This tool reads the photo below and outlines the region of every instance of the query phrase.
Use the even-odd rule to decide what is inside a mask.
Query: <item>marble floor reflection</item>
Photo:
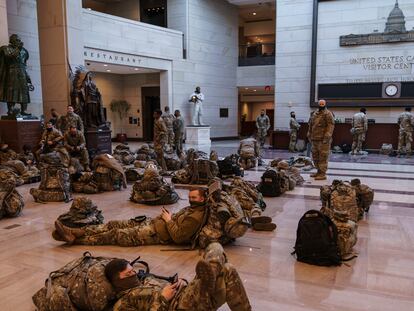
[[[304,174],[305,184],[277,198],[266,198],[267,208],[265,213],[273,218],[278,227],[273,233],[248,231],[245,236],[226,248],[229,260],[238,268],[251,300],[253,310],[266,311],[340,310],[367,311],[395,310],[407,311],[414,310],[414,172],[413,159],[398,158],[376,155],[369,155],[363,159],[354,160],[348,155],[331,155],[327,181],[315,181],[309,177],[309,173]],[[109,246],[92,247],[86,246],[66,246],[51,239],[51,232],[54,220],[69,208],[71,204],[59,203],[42,204],[33,202],[28,190],[35,185],[23,185],[18,189],[25,199],[26,206],[21,217],[0,220],[0,310],[35,310],[30,298],[43,284],[49,272],[58,268],[88,250],[94,255],[123,257],[129,259],[140,256],[151,265],[153,273],[168,275],[176,271],[183,277],[190,279],[195,275],[194,267],[199,257],[198,251],[168,251],[169,246],[155,246],[128,248]],[[359,223],[358,242],[355,248],[358,258],[340,267],[333,268],[319,267],[298,263],[290,254],[295,241],[298,220],[306,210],[320,208],[319,187],[337,178],[348,180],[357,177],[376,191],[374,203],[368,215]],[[150,207],[132,203],[129,199],[132,184],[126,190],[90,196],[103,212],[106,220],[129,218],[140,215],[157,216],[160,211],[160,207]],[[218,151],[220,157],[237,151],[238,143],[234,141],[221,141],[212,143],[212,148]],[[187,204],[187,189],[178,188],[181,200],[168,208],[174,212]],[[283,151],[267,149],[264,154],[267,161],[276,157],[287,158],[292,155]],[[246,171],[246,179],[257,183],[263,171],[263,167]],[[131,148],[137,148],[139,143],[130,143]],[[230,310],[225,305],[219,310]]]

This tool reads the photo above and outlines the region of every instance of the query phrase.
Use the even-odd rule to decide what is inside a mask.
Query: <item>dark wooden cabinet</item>
[[[0,120],[0,133],[1,141],[8,144],[10,148],[17,152],[23,152],[23,145],[28,145],[34,148],[39,144],[42,132],[41,124],[40,120]]]

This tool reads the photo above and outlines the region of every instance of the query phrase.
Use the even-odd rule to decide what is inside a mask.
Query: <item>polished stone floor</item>
[[[414,168],[412,159],[398,158],[376,155],[369,155],[363,159],[352,158],[348,155],[332,155],[329,165],[328,181],[315,181],[309,178],[309,173],[304,173],[305,184],[277,198],[267,198],[266,214],[272,216],[278,227],[273,233],[250,231],[233,245],[226,246],[229,260],[238,268],[247,290],[254,310],[265,311],[343,310],[368,311],[396,310],[407,311],[414,310]],[[13,311],[35,310],[30,298],[41,286],[49,273],[89,249],[94,255],[123,257],[131,260],[139,255],[150,264],[154,273],[169,275],[178,271],[181,276],[191,279],[195,274],[194,267],[199,257],[198,251],[177,251],[168,246],[157,246],[126,248],[110,246],[91,247],[85,246],[66,246],[51,239],[52,225],[57,216],[69,209],[70,204],[60,203],[41,204],[33,202],[28,190],[35,185],[27,185],[17,188],[25,198],[26,206],[21,217],[0,220],[0,310]],[[358,240],[355,250],[360,256],[342,267],[329,268],[312,266],[296,262],[290,254],[295,241],[297,222],[306,210],[320,208],[319,187],[338,178],[348,180],[357,177],[375,189],[375,200],[369,214],[359,223]],[[131,188],[129,184],[128,189],[118,192],[110,192],[90,196],[103,211],[106,220],[128,218],[143,214],[154,216],[160,212],[160,208],[144,206],[132,203],[128,200]],[[234,141],[213,142],[213,148],[222,156],[236,151],[238,144]],[[182,200],[168,208],[175,212],[187,204],[187,189],[178,189]],[[287,158],[292,155],[282,151],[267,149],[264,155],[267,160],[278,157]],[[258,183],[263,168],[246,171],[245,179]],[[230,310],[225,305],[219,310]],[[131,149],[137,147],[136,143],[131,144]]]

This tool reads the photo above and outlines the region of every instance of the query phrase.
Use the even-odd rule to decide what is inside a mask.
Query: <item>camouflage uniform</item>
[[[261,147],[263,147],[265,143],[265,138],[266,140],[267,133],[270,128],[270,120],[268,116],[266,115],[262,116],[260,115],[256,118],[257,136]]]
[[[79,131],[84,132],[84,127],[83,122],[80,116],[75,113],[69,113],[64,116],[59,117],[59,118],[56,124],[56,128],[60,130],[63,134],[64,133],[68,130],[70,126],[75,126]]]
[[[164,171],[168,170],[167,169],[167,168],[164,157],[164,146],[167,144],[168,140],[167,133],[168,131],[166,126],[165,123],[162,118],[160,118],[155,120],[154,125],[154,146],[155,152],[157,156],[157,161]]]
[[[86,143],[85,138],[82,132],[78,131],[77,131],[75,135],[73,135],[68,131],[67,131],[64,136],[64,146],[67,150],[71,157],[80,158],[81,164],[85,167],[83,168],[89,167],[89,157],[88,152],[86,148]],[[79,150],[76,150],[76,147],[79,147]]]
[[[18,156],[17,153],[9,148],[6,150],[0,150],[0,164],[2,164],[8,161],[12,160],[16,160]]]
[[[351,134],[352,132],[353,137],[352,152],[352,154],[357,154],[361,152],[362,150],[362,145],[366,138],[366,133],[368,129],[368,120],[366,114],[362,112],[358,112],[360,113],[357,113],[353,116]]]
[[[38,153],[42,153],[44,154],[49,153],[55,150],[61,143],[63,139],[63,137],[62,133],[58,130],[52,127],[52,131],[44,130],[44,131],[41,138],[41,145],[43,146],[38,152]],[[52,145],[50,145],[46,142],[51,141],[52,141]]]
[[[181,116],[179,117],[174,119],[173,125],[174,133],[174,145],[176,149],[177,154],[179,155],[182,153],[183,149],[182,144],[184,133],[184,122]]]
[[[20,214],[24,207],[24,203],[23,198],[20,194],[15,188],[15,182],[11,180],[1,180],[0,185],[0,219],[4,217],[16,217]]]
[[[297,122],[295,118],[291,117],[290,120],[290,136],[289,151],[291,152],[295,152],[295,148],[297,140],[297,135],[300,128],[300,124]]]
[[[174,146],[174,141],[175,135],[173,126],[174,120],[174,115],[170,113],[165,113],[162,115],[162,119],[163,119],[167,129],[167,142],[171,147]]]
[[[312,144],[312,156],[314,164],[318,171],[317,175],[318,174],[325,177],[328,166],[328,163],[330,148],[334,126],[334,118],[332,113],[328,109],[324,109],[313,112],[309,121],[309,129],[307,135]]]
[[[404,146],[407,154],[407,155],[411,154],[411,146],[413,139],[412,137],[414,124],[414,118],[412,113],[407,111],[408,112],[404,112],[399,116],[398,120],[399,128],[399,133],[398,152],[399,154],[403,153],[403,148]]]
[[[131,246],[162,244],[170,243],[181,244],[191,244],[195,236],[204,223],[205,211],[206,207],[204,205],[195,207],[187,207],[172,216],[172,220],[167,223],[159,217],[139,222],[133,219],[125,221],[111,221],[103,225],[94,225],[85,227],[84,235],[75,240],[74,244],[93,245],[108,245]]]

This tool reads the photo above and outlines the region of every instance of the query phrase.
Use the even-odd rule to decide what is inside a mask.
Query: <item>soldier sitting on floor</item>
[[[83,133],[78,130],[75,125],[70,125],[69,130],[65,133],[64,138],[64,146],[68,152],[71,157],[79,159],[79,160],[83,167],[84,171],[90,171],[89,162],[89,157],[88,152],[86,146],[86,142]]]
[[[54,222],[56,231],[53,235],[55,239],[66,242],[69,244],[97,245],[108,245],[131,246],[158,244],[190,244],[195,241],[198,233],[206,221],[206,195],[202,189],[199,189],[189,191],[189,198],[190,206],[182,209],[177,214],[172,214],[167,210],[163,208],[162,213],[157,217],[153,219],[143,216],[124,221],[110,221],[106,224],[102,225],[93,225],[80,229],[70,228],[64,225],[59,221]]]
[[[152,205],[164,205],[173,204],[178,201],[179,197],[175,190],[173,185],[166,182],[159,172],[155,164],[148,164],[144,172],[143,177],[141,180],[135,182],[131,195],[130,200],[134,202],[143,204]]]
[[[142,261],[135,260],[131,262],[124,259],[101,257],[93,257],[87,252],[83,257],[71,262],[62,268],[51,273],[44,287],[33,296],[33,301],[39,311],[62,310],[82,310],[86,311],[99,310],[130,311],[134,310],[145,311],[157,310],[162,311],[187,310],[200,311],[212,311],[216,310],[226,303],[232,311],[250,311],[251,307],[244,286],[236,269],[229,263],[221,245],[217,243],[211,243],[203,254],[203,259],[199,260],[196,266],[196,277],[189,283],[183,279],[179,279],[176,273],[173,277],[163,277],[150,273],[149,265]],[[133,268],[135,264],[146,265],[146,270],[137,271]]]

